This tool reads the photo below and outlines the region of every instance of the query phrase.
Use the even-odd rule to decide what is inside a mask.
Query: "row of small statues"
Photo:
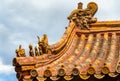
[[[51,54],[52,52],[50,48],[50,45],[48,43],[48,38],[46,34],[44,34],[42,39],[41,40],[39,36],[37,36],[38,38],[38,47],[36,46],[33,51],[33,47],[30,43],[29,48],[29,55],[32,56],[39,56],[43,54]],[[16,51],[17,57],[25,57],[26,56],[25,49],[21,47],[23,46],[20,45],[18,50],[17,48]],[[34,51],[35,49],[35,53]]]

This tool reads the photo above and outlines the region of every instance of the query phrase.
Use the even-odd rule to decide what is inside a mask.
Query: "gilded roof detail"
[[[106,76],[112,77],[116,77],[120,76],[120,21],[105,21],[88,23],[88,20],[84,20],[86,25],[81,28],[80,27],[81,25],[85,25],[78,22],[74,21],[74,17],[78,17],[77,14],[84,13],[84,10],[87,11],[91,12],[89,16],[91,20],[97,10],[97,6],[96,3],[92,2],[93,3],[89,3],[87,8],[82,10],[81,3],[78,5],[80,9],[73,11],[69,17],[70,22],[65,32],[60,40],[56,43],[52,45],[49,44],[47,35],[45,34],[41,40],[38,35],[38,46],[36,46],[34,50],[32,46],[33,45],[29,45],[29,56],[26,55],[25,50],[20,44],[19,48],[16,51],[16,58],[13,59],[13,65],[15,66],[15,70],[17,73],[17,77],[19,81],[34,81],[34,79],[36,79],[40,81],[44,81],[48,79],[48,78],[54,81],[58,80],[62,77],[66,80],[68,81],[74,79],[74,76],[79,76],[81,79],[86,80],[93,76],[98,79],[102,79]],[[95,5],[95,9],[91,10],[90,7],[91,5],[93,9]],[[88,26],[90,28],[85,28]],[[80,21],[84,21],[83,19]]]

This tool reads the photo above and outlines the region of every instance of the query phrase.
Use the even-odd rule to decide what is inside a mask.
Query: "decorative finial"
[[[22,45],[19,45],[19,49],[23,48],[22,47]]]
[[[82,1],[81,3],[80,1],[78,4],[78,9],[82,9],[83,5]]]
[[[41,55],[43,54],[41,46],[38,46],[40,56]]]
[[[39,56],[39,53],[37,47],[35,47],[35,56]]]
[[[19,49],[15,49],[17,50],[15,51],[17,55],[15,56],[20,57],[25,57],[26,56],[25,49],[23,49],[21,45],[19,45]]]
[[[84,5],[80,2],[79,4],[78,2],[78,9],[73,10],[69,16],[68,19],[71,21],[69,22],[73,21],[76,25],[76,27],[78,27],[80,29],[85,29],[89,30],[90,28],[90,26],[88,26],[92,23],[94,23],[98,20],[95,18],[93,18],[93,17],[96,12],[98,8],[97,4],[93,2],[91,2],[88,4],[86,9],[82,9],[82,5]]]
[[[38,40],[38,45],[40,45],[40,41],[41,43],[40,39],[40,38],[41,37],[37,36]]]
[[[33,49],[31,43],[29,46],[29,52],[30,56],[32,56],[33,58],[34,54]]]
[[[45,33],[40,41],[40,39],[38,35],[38,40],[39,48],[38,46],[40,54],[47,54],[51,53],[51,49],[49,48],[48,39],[47,35]]]

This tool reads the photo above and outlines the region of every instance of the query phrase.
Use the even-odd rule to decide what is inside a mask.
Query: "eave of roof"
[[[26,56],[24,52],[25,52],[25,50],[21,48],[21,45],[17,51],[15,52],[18,54],[16,58],[13,59],[13,65],[15,66],[15,70],[17,73],[17,77],[19,81],[23,80],[24,81],[32,81],[35,79],[45,81],[48,77],[52,80],[58,80],[62,77],[66,80],[71,80],[75,77],[72,76],[80,76],[80,78],[84,80],[88,79],[92,76],[93,76],[98,79],[103,79],[106,75],[114,78],[120,76],[120,26],[120,21],[107,21],[97,22],[96,18],[91,17],[95,14],[95,13],[97,9],[97,5],[93,2],[89,3],[89,4],[87,9],[78,9],[73,11],[75,12],[68,17],[71,17],[69,26],[67,27],[65,32],[62,37],[58,42],[54,44],[49,46],[46,42],[47,41],[48,41],[47,37],[45,38],[47,39],[42,41],[44,42],[45,40],[45,47],[47,45],[48,45],[51,52],[49,53],[44,49],[45,52],[40,55],[40,54],[35,53],[36,57],[33,53],[32,47],[31,45],[29,46],[30,50],[29,52],[31,53],[30,56]],[[41,43],[39,36],[38,38],[38,44]],[[88,13],[87,10],[90,10],[91,14]],[[79,21],[74,21],[74,16],[76,20],[79,19],[77,20]],[[90,6],[92,10],[89,9]],[[80,15],[83,14],[83,16]],[[34,51],[37,52],[39,51]]]
[[[119,54],[120,44],[119,45],[120,36],[119,21],[117,21],[117,25],[115,21],[111,22],[113,21],[109,22],[112,23],[116,25],[115,27],[112,27],[112,24],[108,24],[107,22],[104,22],[103,29],[102,27],[100,31],[99,28],[97,26],[102,24],[103,22],[98,22],[101,23],[101,24],[96,23],[90,26],[96,26],[94,27],[96,28],[92,27],[91,30],[78,30],[76,27],[73,31],[75,34],[70,37],[69,41],[65,47],[64,48],[63,52],[61,52],[57,55],[53,55],[45,54],[40,56],[34,57],[18,57],[14,59],[15,63],[14,61],[15,66],[21,67],[21,71],[31,70],[31,77],[37,77],[35,76],[41,77],[45,77],[43,76],[50,77],[61,75],[61,76],[65,75],[70,77],[72,75],[77,75],[79,74],[82,79],[88,79],[90,75],[94,75],[95,77],[99,79],[104,77],[107,73],[110,77],[115,77],[119,75],[120,71],[120,52]],[[107,28],[105,24],[105,23],[107,23]],[[62,73],[64,74],[59,74]],[[74,70],[75,68],[76,70]],[[73,72],[75,71],[75,73]],[[20,69],[19,70],[20,72]],[[60,72],[61,71],[63,72]]]

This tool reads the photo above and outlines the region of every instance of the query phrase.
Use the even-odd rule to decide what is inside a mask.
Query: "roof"
[[[56,43],[52,45],[49,45],[47,35],[44,35],[42,39],[40,40],[39,36],[38,39],[38,46],[33,51],[32,45],[29,46],[30,50],[29,51],[29,56],[25,55],[25,50],[20,46],[16,51],[17,57],[13,59],[13,64],[15,67],[15,71],[17,72],[17,76],[18,80],[29,81],[34,81],[34,79],[41,80],[45,80],[49,78],[51,80],[58,80],[62,77],[66,80],[70,80],[74,79],[74,76],[80,76],[80,79],[86,80],[93,76],[98,79],[102,79],[107,76],[114,78],[117,77],[119,80],[120,74],[120,42],[120,21],[96,21],[96,18],[93,18],[93,16],[96,11],[97,7],[96,7],[96,3],[92,2],[88,4],[88,9],[91,4],[95,7],[92,11],[88,10],[89,11],[90,11],[92,15],[86,15],[91,17],[87,18],[84,15],[83,18],[78,18],[78,14],[76,17],[76,11],[73,15],[73,10],[71,18],[69,18],[70,22],[65,32],[60,40]],[[81,9],[80,8],[79,13],[80,15],[81,10],[83,11],[87,9]],[[82,23],[75,20],[79,19],[79,21],[83,21]]]

